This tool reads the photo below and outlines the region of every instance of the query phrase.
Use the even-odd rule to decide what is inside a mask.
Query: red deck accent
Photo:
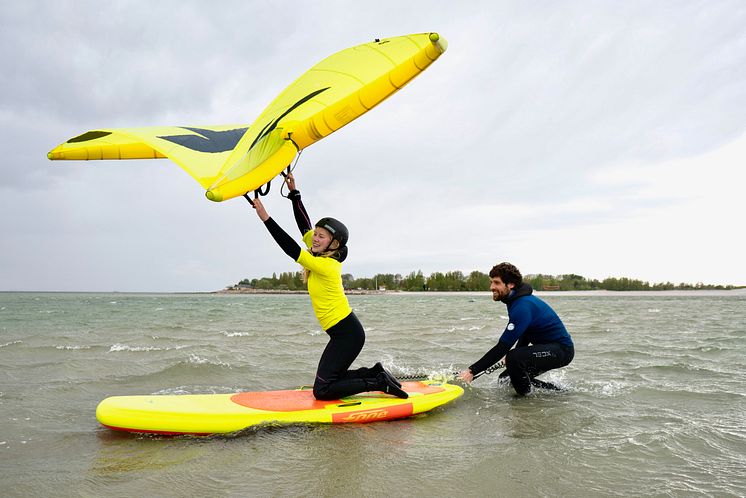
[[[428,385],[418,381],[410,381],[408,382],[402,382],[402,389],[409,393],[432,394],[442,392],[446,390],[438,385]]]
[[[344,402],[338,400],[324,401],[316,400],[313,395],[312,391],[286,390],[281,391],[255,392],[244,392],[233,395],[230,399],[235,403],[250,408],[271,411],[278,411],[286,412],[321,409],[330,404],[339,404]]]
[[[352,400],[331,400],[323,401],[315,399],[311,390],[283,390],[281,391],[245,392],[233,394],[231,401],[245,407],[268,411],[289,412],[322,409],[329,405],[343,404]],[[402,383],[402,387],[407,393],[433,394],[446,390],[440,386],[428,385],[421,382],[415,381]],[[396,418],[409,415],[401,415],[393,418]]]

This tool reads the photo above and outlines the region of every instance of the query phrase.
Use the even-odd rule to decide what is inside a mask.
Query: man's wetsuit
[[[508,306],[509,322],[498,343],[479,360],[469,367],[472,374],[477,375],[506,356],[506,371],[517,394],[525,394],[530,391],[533,379],[546,371],[564,366],[570,363],[574,356],[574,344],[564,325],[552,308],[539,298],[532,295],[533,290],[529,284],[523,283],[502,300]]]
[[[308,251],[303,251],[300,245],[277,224],[273,219],[269,218],[264,224],[275,240],[287,255],[310,271],[308,278],[308,290],[314,311],[322,327],[330,337],[319,363],[313,390],[315,398],[323,400],[331,400],[374,389],[380,388],[372,378],[381,370],[365,368],[354,370],[348,370],[360,352],[365,342],[365,333],[363,327],[353,312],[344,293],[341,276],[341,261],[328,257],[316,257]],[[306,245],[310,248],[313,235],[313,228],[307,213],[302,203],[299,190],[292,190],[289,195],[293,205],[294,217]],[[346,248],[340,259],[344,259]]]

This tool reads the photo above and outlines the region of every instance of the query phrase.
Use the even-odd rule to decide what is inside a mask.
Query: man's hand
[[[262,222],[266,222],[270,218],[260,199],[258,198],[253,200],[253,206],[258,216]]]
[[[294,177],[292,173],[288,173],[285,179],[285,181],[290,191],[297,190]]]
[[[474,377],[470,369],[467,369],[461,372],[460,372],[457,378],[462,381],[467,382],[465,383],[469,384],[473,381]]]

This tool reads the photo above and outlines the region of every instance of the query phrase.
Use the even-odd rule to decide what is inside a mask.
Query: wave
[[[466,326],[453,326],[447,329],[447,333],[452,333],[462,331],[477,331],[485,329],[486,325],[473,325],[468,327]]]
[[[248,332],[232,332],[222,331],[221,334],[227,337],[250,337],[255,335],[255,334]]]
[[[601,385],[599,389],[599,393],[607,397],[614,397],[620,394],[626,390],[628,386],[621,382],[617,381],[611,381]]]
[[[145,326],[144,329],[151,332],[155,331],[163,333],[169,332],[186,331],[203,332],[204,330],[199,328],[195,328],[184,324],[162,324],[159,323]]]
[[[633,366],[629,369],[636,374],[655,374],[656,378],[660,378],[661,374],[672,374],[675,376],[694,373],[699,377],[705,377],[712,380],[716,380],[724,376],[729,376],[735,372],[723,371],[719,371],[709,367],[696,365],[691,363],[675,362],[670,364],[656,365],[645,365]]]
[[[179,395],[202,394],[230,394],[240,391],[234,387],[218,386],[193,386],[183,385],[180,386],[165,388],[155,392],[152,394],[159,395]]]
[[[206,358],[201,357],[193,353],[189,355],[188,363],[199,365],[206,365],[204,364],[213,365],[218,365],[216,366],[231,368],[231,366],[229,363],[220,361],[214,362]]]
[[[163,351],[178,350],[186,348],[187,346],[160,347],[156,346],[131,346],[123,344],[117,343],[110,347],[109,352],[140,352]]]
[[[204,384],[217,385],[226,380],[230,381],[244,377],[248,378],[250,373],[255,373],[255,369],[251,368],[248,372],[244,373],[245,367],[234,367],[226,362],[208,358],[192,353],[188,358],[166,365],[151,365],[157,369],[151,372],[133,375],[129,374],[114,374],[99,380],[104,385],[109,387],[115,384],[120,388],[131,387],[137,391],[142,391],[149,386],[159,389],[177,389],[171,386],[204,385]],[[230,376],[225,373],[231,371]],[[230,390],[237,390],[233,386]]]
[[[656,385],[637,386],[633,389],[636,400],[654,400],[664,406],[660,410],[675,408],[674,403],[702,406],[712,403],[712,406],[726,406],[734,401],[734,397],[744,398],[746,395],[739,392],[719,391],[713,391],[707,386],[694,387],[690,389],[685,390],[665,384],[660,384]]]
[[[0,348],[2,348],[23,343],[23,341],[19,340],[14,340],[16,341],[12,341],[2,344],[0,344]]]

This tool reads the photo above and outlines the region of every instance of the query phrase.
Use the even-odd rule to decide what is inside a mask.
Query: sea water
[[[283,389],[312,384],[317,361],[326,342],[305,295],[192,295],[0,293],[0,483],[2,496],[644,496],[745,496],[746,487],[746,292],[697,293],[636,293],[546,294],[542,297],[557,310],[576,342],[576,356],[571,365],[543,376],[564,388],[559,392],[538,390],[521,399],[494,374],[479,377],[460,399],[430,412],[404,420],[356,425],[263,427],[228,436],[166,438],[118,433],[97,425],[94,408],[106,396],[137,394],[225,393],[243,390]],[[505,305],[492,302],[489,294],[411,294],[350,296],[350,302],[367,330],[367,342],[356,364],[369,366],[379,360],[397,374],[446,374],[467,367],[495,344],[507,321]]]

